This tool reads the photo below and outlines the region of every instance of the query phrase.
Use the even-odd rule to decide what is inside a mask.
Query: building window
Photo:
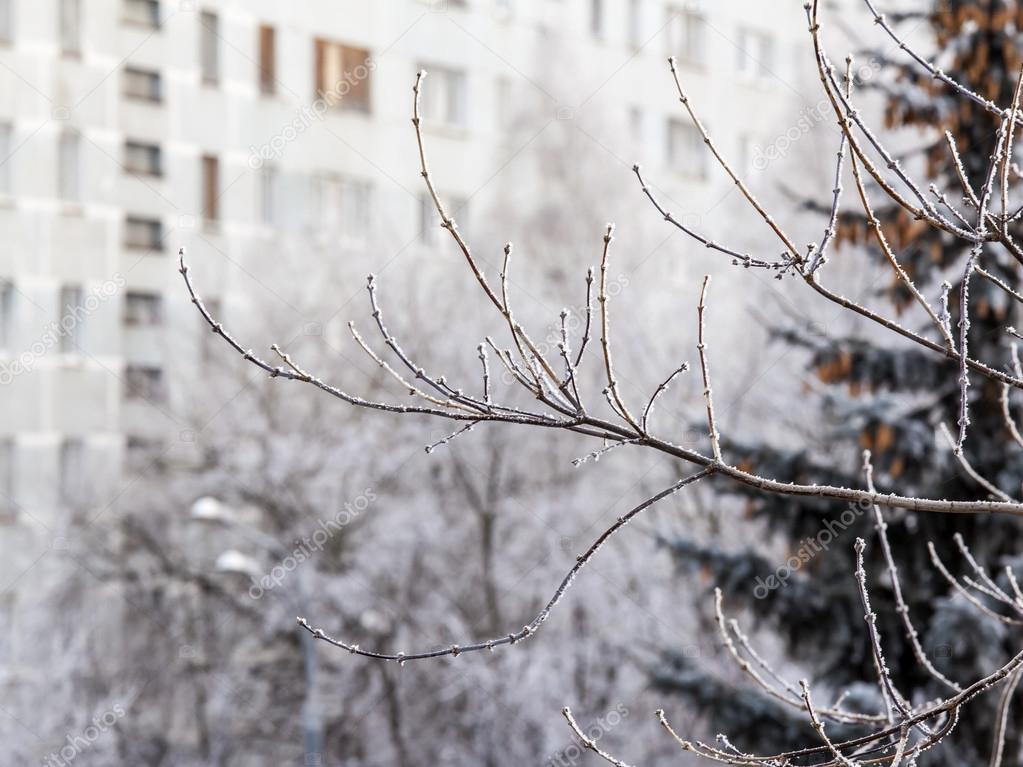
[[[162,79],[159,72],[132,68],[125,68],[124,73],[123,89],[125,98],[155,102],[160,102],[162,98]]]
[[[511,81],[505,77],[500,77],[496,82],[495,90],[496,106],[494,113],[496,117],[497,125],[498,130],[503,133],[509,132],[512,128],[513,116],[513,93]]]
[[[59,157],[58,180],[59,194],[60,198],[66,201],[78,201],[80,197],[80,135],[73,132],[63,132],[59,140]]]
[[[690,123],[682,120],[673,119],[669,121],[668,132],[667,158],[670,165],[683,174],[692,178],[703,179],[707,177],[708,163],[708,154],[701,135],[698,129]]]
[[[370,232],[370,202],[371,188],[368,182],[346,179],[340,183],[341,227],[342,236],[362,241]]]
[[[124,149],[124,165],[126,170],[131,173],[153,176],[162,176],[162,153],[159,145],[132,141],[126,141]]]
[[[634,48],[639,48],[643,43],[643,0],[628,0],[628,12],[627,27],[629,44]]]
[[[604,31],[604,5],[603,0],[590,0],[590,30],[593,36],[599,38],[603,37]]]
[[[13,13],[14,0],[0,0],[0,42],[7,43],[13,42],[14,38],[14,11]]]
[[[433,201],[432,196],[428,193],[423,193],[420,197],[420,240],[427,244],[436,244],[442,232],[440,216]],[[464,232],[467,228],[468,214],[468,202],[462,198],[442,195],[441,199],[445,202],[445,209],[450,217],[454,219],[459,230]]]
[[[61,50],[64,55],[78,56],[81,51],[81,13],[80,0],[60,0],[60,17],[59,21]]]
[[[128,292],[125,297],[123,321],[126,326],[157,326],[162,324],[163,318],[163,305],[162,298],[158,293],[136,292]]]
[[[17,510],[15,499],[15,464],[16,456],[14,440],[10,437],[0,438],[0,522],[11,522],[16,518]]]
[[[83,441],[78,438],[67,438],[61,443],[59,458],[59,489],[61,502],[66,505],[74,505],[82,503],[85,493],[85,449]]]
[[[13,341],[14,303],[15,293],[13,285],[10,281],[0,280],[0,350],[10,350]]]
[[[262,167],[260,174],[260,197],[259,201],[260,221],[266,225],[274,225],[276,221],[276,212],[278,195],[279,175],[275,167],[268,164]]]
[[[308,184],[305,196],[306,203],[303,210],[302,223],[311,233],[319,233],[324,230],[323,217],[325,208],[324,203],[324,192],[325,180],[319,175],[312,174],[307,177]]]
[[[760,151],[756,141],[752,135],[743,133],[739,135],[738,139],[739,147],[739,167],[743,175],[749,175],[763,170],[765,163],[765,159]]]
[[[740,74],[753,78],[765,78],[770,76],[773,63],[773,41],[767,34],[748,29],[744,29],[739,31],[738,44],[738,54],[737,67]]]
[[[125,229],[125,245],[130,248],[153,250],[162,249],[162,222],[158,219],[132,216],[126,218]]]
[[[430,194],[425,192],[420,194],[419,201],[419,235],[420,241],[429,244],[436,242],[436,233],[435,228],[439,222],[434,203]]]
[[[84,334],[85,309],[83,303],[83,294],[80,286],[69,285],[61,288],[60,295],[60,328],[59,349],[62,354],[71,354],[81,351]]]
[[[686,8],[670,7],[667,10],[668,53],[683,62],[693,65],[703,65],[705,58],[704,50],[706,24],[702,14]]]
[[[123,18],[125,22],[155,29],[159,27],[160,20],[159,15],[159,4],[158,0],[125,0],[124,7],[124,14]]]
[[[217,157],[210,155],[204,155],[201,160],[202,168],[202,187],[203,215],[207,221],[212,222],[219,220],[219,161]]]
[[[322,98],[328,105],[355,111],[369,112],[371,107],[370,77],[375,66],[367,50],[318,39],[315,42],[316,89],[318,98]]]
[[[128,435],[125,446],[124,467],[126,474],[134,476],[150,470],[159,465],[167,448],[159,441]]]
[[[634,144],[640,145],[644,142],[645,128],[645,123],[643,110],[639,107],[632,107],[629,111],[629,128],[630,136]]]
[[[0,125],[0,195],[10,195],[12,190],[11,177],[12,179],[13,149],[12,143],[13,131],[12,124],[3,121]]]
[[[219,17],[214,13],[205,11],[200,14],[200,50],[202,79],[204,83],[214,85],[218,83],[220,78],[219,22]]]
[[[424,65],[420,68],[429,71],[429,78],[421,94],[421,105],[422,115],[425,120],[439,124],[462,128],[466,127],[468,121],[467,94],[467,77],[463,71],[447,68]]]
[[[165,395],[163,371],[159,367],[143,365],[128,365],[125,370],[125,395],[128,400],[143,400],[153,402],[163,401]]]
[[[12,589],[0,595],[0,664],[9,668],[13,667],[16,636],[16,632],[19,628],[16,610],[17,602],[15,594]]]
[[[361,180],[332,177],[322,177],[317,194],[321,211],[321,224],[325,230],[351,241],[362,241],[368,236],[370,229],[370,203],[371,187],[369,183]]]
[[[259,82],[261,94],[270,95],[274,94],[276,90],[276,39],[275,28],[264,25],[259,27]]]

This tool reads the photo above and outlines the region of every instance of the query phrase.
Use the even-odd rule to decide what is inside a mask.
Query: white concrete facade
[[[629,130],[625,133],[586,128],[608,142],[608,163],[637,159],[659,166],[659,182],[684,209],[702,210],[729,185],[715,173],[673,98],[664,58],[671,52],[723,151],[748,168],[752,152],[798,111],[805,27],[799,2],[648,0],[302,0],[288,4],[266,0],[0,0],[0,150],[0,286],[0,459],[3,547],[21,539],[12,527],[35,529],[41,552],[66,511],[65,496],[95,477],[98,481],[83,506],[100,513],[132,477],[124,468],[129,446],[180,440],[188,429],[168,368],[200,364],[199,325],[176,274],[176,249],[186,245],[201,265],[205,292],[216,299],[259,283],[244,267],[253,252],[334,253],[371,241],[420,248],[421,207],[410,121],[413,74],[423,65],[431,70],[427,111],[433,168],[443,171],[442,191],[480,211],[493,174],[527,147],[509,145],[506,123],[511,106],[535,103],[535,132],[552,120],[586,120],[588,114],[610,115]],[[318,115],[317,72],[338,86],[339,103]],[[20,556],[2,558],[0,590],[18,577]],[[70,301],[83,309],[66,332],[55,331]],[[216,221],[207,221],[204,210],[208,188],[215,188]],[[273,73],[260,74],[272,33]]]

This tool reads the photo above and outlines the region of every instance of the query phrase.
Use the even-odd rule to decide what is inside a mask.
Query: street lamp
[[[198,521],[226,521],[227,513],[227,507],[217,498],[210,496],[202,496],[194,501],[190,509],[191,518]]]
[[[322,764],[322,725],[316,693],[316,682],[318,662],[314,637],[303,629],[299,629],[302,643],[306,685],[306,693],[303,708],[304,747],[306,753],[305,762],[310,766]],[[282,559],[289,554],[277,540],[258,529],[239,521],[233,509],[213,496],[203,496],[193,502],[190,509],[190,517],[195,521],[217,524],[236,529],[247,538],[271,553],[275,557]],[[254,558],[235,549],[228,549],[219,554],[215,562],[215,569],[220,572],[243,574],[257,585],[262,568]],[[297,615],[306,615],[307,591],[304,578],[300,575],[296,580],[298,586],[297,594],[283,593],[284,598],[291,603]]]
[[[215,568],[218,572],[243,574],[256,582],[261,570],[259,564],[255,559],[235,549],[228,549],[219,554],[215,562]]]

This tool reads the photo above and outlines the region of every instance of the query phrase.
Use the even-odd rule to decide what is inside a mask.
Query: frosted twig
[[[490,381],[491,380],[488,355],[487,354],[487,345],[484,343],[480,343],[477,348],[479,358],[482,368],[484,397],[484,401],[487,406],[492,404],[491,396]]]
[[[810,717],[811,724],[818,734],[818,735],[838,762],[846,767],[857,767],[856,763],[847,758],[836,746],[827,735],[825,731],[825,726],[818,716],[813,706],[809,684],[806,680],[800,680],[800,684],[805,705]]]
[[[1022,590],[1011,565],[1006,565],[1004,571],[1012,589],[1014,594],[1016,603],[1020,609],[1023,609],[1023,590]]]
[[[614,442],[609,445],[597,450],[591,452],[585,456],[578,458],[572,460],[572,465],[578,467],[590,461],[599,462],[600,458],[604,455],[620,447],[627,445],[636,444],[640,442],[639,438],[624,440]]]
[[[1002,615],[990,609],[965,588],[958,581],[948,570],[940,558],[932,542],[928,542],[928,549],[932,563],[939,572],[954,589],[978,610],[992,618],[1008,625],[1023,625],[1022,621]]]
[[[880,635],[876,625],[877,617],[871,608],[864,565],[863,554],[866,544],[862,538],[857,538],[854,547],[856,555],[856,567],[855,576],[871,646],[875,668],[886,707],[889,722],[894,721],[892,706],[896,708],[904,715],[909,714],[909,705],[895,687],[891,679],[890,672],[884,657]]]
[[[884,317],[854,301],[844,297],[825,287],[811,275],[804,272],[803,277],[807,284],[819,294],[843,308],[864,317],[888,330],[932,351],[959,362],[959,355],[948,351],[947,347],[904,327],[894,320]],[[967,358],[966,363],[970,369],[990,379],[1007,383],[1016,388],[1023,388],[1023,377],[1015,376],[993,368],[979,361]],[[888,185],[873,167],[868,157],[859,150],[857,155],[878,182],[893,199],[914,214],[924,216],[925,212],[913,206]],[[712,241],[685,227],[679,227],[690,236],[705,244]],[[649,192],[649,189],[643,189],[653,205],[663,216],[666,212]],[[841,121],[846,119],[838,102],[833,100],[833,106]],[[666,216],[666,219],[678,227],[678,222]],[[637,174],[641,183],[645,187],[642,177]],[[826,76],[822,68],[822,83]],[[850,145],[856,147],[852,140],[850,136]],[[972,240],[972,235],[964,233]]]
[[[795,699],[802,708],[801,695],[792,684],[783,678],[773,668],[753,647],[749,639],[741,629],[739,622],[735,618],[728,620],[728,625],[739,644],[746,653],[758,666]],[[861,715],[853,714],[855,718],[861,716],[875,720],[879,718],[868,715]],[[720,589],[715,589],[715,599],[717,600]],[[833,707],[837,709],[838,703]]]
[[[1011,497],[977,472],[967,458],[962,450],[958,449],[955,441],[946,424],[943,422],[939,425],[939,429],[953,451],[955,457],[964,470],[971,478],[992,495],[1004,501],[1013,501]]]
[[[917,302],[926,312],[938,329],[944,341],[946,349],[951,352],[955,352],[955,345],[950,330],[935,312],[926,299],[907,274],[899,262],[888,242],[879,219],[875,215],[859,170],[857,161],[854,156],[851,160],[851,166],[857,191],[867,220],[867,225],[873,233],[886,259],[894,271],[900,282],[906,287]]]
[[[970,384],[969,367],[966,363],[968,356],[968,342],[970,325],[969,306],[969,283],[974,269],[982,251],[983,245],[978,243],[970,252],[960,286],[959,353],[959,376],[960,404],[958,421],[959,431],[958,438],[953,448],[956,454],[961,454],[970,422],[968,393]]]
[[[618,389],[618,382],[615,376],[612,356],[610,336],[609,307],[609,298],[607,288],[607,270],[609,258],[610,244],[613,240],[614,224],[608,224],[603,240],[603,248],[600,266],[600,279],[598,297],[601,320],[601,343],[609,392],[620,414],[638,434],[643,432],[625,404]]]
[[[891,548],[885,520],[879,506],[872,504],[875,520],[875,527],[891,582],[896,611],[899,616],[917,662],[933,677],[956,692],[961,691],[961,687],[936,669],[923,648],[903,595],[901,581]],[[863,455],[863,469],[867,490],[875,491],[870,450],[864,450]]]
[[[578,369],[591,336],[592,317],[593,311],[592,291],[594,279],[594,270],[591,266],[587,272],[586,283],[587,287],[586,298],[586,317],[583,335],[578,353],[573,366]]]
[[[673,371],[657,388],[644,409],[641,419],[641,428],[644,434],[648,428],[648,419],[652,412],[657,399],[660,395],[667,391],[672,381],[681,374],[689,370],[689,362],[683,362],[680,366]]]
[[[988,767],[1001,767],[1007,730],[1008,718],[1012,698],[1023,678],[1023,669],[1017,669],[1008,680],[999,702],[992,752],[992,757]]]
[[[933,77],[953,89],[957,94],[968,99],[993,115],[1004,118],[1006,114],[1006,110],[1000,108],[990,100],[986,99],[963,85],[948,75],[909,46],[894,30],[888,22],[885,16],[878,11],[872,0],[864,0],[865,4],[873,16],[875,23],[879,25],[900,48]]]
[[[413,92],[413,116],[412,121],[415,132],[420,163],[420,173],[440,218],[442,228],[447,230],[463,255],[478,283],[493,305],[507,317],[517,344],[520,340],[541,363],[547,375],[557,382],[557,376],[540,353],[522,326],[512,321],[505,311],[505,306],[489,284],[482,270],[477,263],[467,243],[462,236],[455,221],[447,212],[435,188],[428,165],[422,131],[420,111],[422,82],[426,75],[426,70],[420,70],[417,74]]]
[[[1023,609],[1017,604],[1015,599],[1009,595],[991,579],[985,568],[978,563],[960,533],[955,533],[953,539],[961,554],[980,579],[984,586],[978,584],[974,586],[996,600],[1002,602],[1023,615]]]
[[[723,600],[720,588],[714,588],[715,617],[721,642],[741,671],[750,677],[766,694],[784,704],[804,710],[804,702],[799,692],[789,683],[779,676],[761,656],[754,650],[734,619],[728,624],[723,609]],[[839,721],[859,723],[882,723],[886,719],[877,716],[829,709],[824,712],[826,717]],[[729,625],[743,648],[756,664],[776,682],[778,686],[770,683],[740,654],[729,632]]]
[[[980,266],[976,266],[973,272],[989,281],[1001,289],[1018,302],[1023,303],[1023,295],[1011,287],[1003,280]]]
[[[951,338],[952,330],[952,320],[949,305],[949,298],[952,287],[948,280],[942,282],[940,296],[939,295],[940,312],[938,318],[945,335]]]
[[[468,424],[464,426],[438,441],[426,446],[424,451],[429,454],[433,452],[439,447],[446,445],[451,442],[456,438],[461,435],[472,430],[479,422],[477,421]]]
[[[458,409],[408,405],[396,405],[368,400],[348,393],[288,363],[285,367],[272,365],[242,346],[210,313],[196,293],[182,255],[180,271],[194,304],[212,331],[222,337],[226,343],[248,362],[275,377],[307,383],[351,405],[398,414],[419,414],[456,421],[488,421],[560,429],[605,440],[632,439],[638,432],[612,422],[589,415],[571,414],[567,417],[506,406],[491,405],[491,412],[478,413],[464,412]],[[1000,513],[1023,516],[1023,504],[988,501],[966,501],[924,498],[876,493],[833,485],[807,485],[770,479],[721,462],[715,458],[664,440],[645,435],[643,444],[654,450],[704,468],[712,468],[722,476],[759,491],[796,497],[825,498],[849,502],[876,503],[884,507],[904,508],[920,512],[985,514]],[[533,388],[525,373],[518,369],[508,352],[502,352],[489,337],[485,340],[515,379],[535,396],[543,394]]]
[[[1008,120],[1008,126],[1004,137],[1005,147],[1002,153],[1001,182],[1001,230],[1004,237],[1009,238],[1008,224],[1009,220],[1009,181],[1010,167],[1012,160],[1015,126],[1019,110],[1021,91],[1023,87],[1023,66],[1021,66],[1017,79]]]
[[[423,368],[415,364],[410,357],[399,344],[395,336],[388,331],[377,297],[376,275],[370,274],[367,279],[367,290],[369,297],[372,314],[378,329],[386,344],[412,374],[419,380],[424,380],[441,395],[469,406],[473,409],[482,410],[487,409],[483,404],[464,396],[450,387],[441,379],[435,378],[427,374]],[[375,354],[367,349],[367,345],[360,339],[359,343],[376,359]],[[352,322],[348,325],[353,328]]]
[[[513,316],[509,294],[509,279],[513,244],[509,242],[504,245],[503,252],[504,256],[500,273],[501,297],[501,310],[506,321],[521,362],[529,370],[538,391],[542,393],[543,387],[540,376],[533,370],[519,334],[516,328],[517,324]]]
[[[1000,402],[1003,419],[1010,434],[1018,446],[1023,447],[1023,437],[1011,412],[1010,393],[1010,387],[1006,384],[1002,384],[1000,394]]]
[[[541,395],[541,391],[537,384],[520,368],[518,364],[512,357],[510,349],[504,351],[498,347],[491,337],[487,337],[484,342],[493,350],[504,367],[515,380],[526,389],[535,396],[539,398]]]
[[[806,7],[820,79],[842,129],[847,135],[851,149],[877,183],[894,202],[933,226],[946,231],[968,241],[976,241],[977,236],[963,229],[942,215],[891,153],[863,120],[858,111],[844,94],[843,90],[835,79],[834,68],[829,61],[820,39],[820,24],[818,18],[819,0],[815,0]],[[883,176],[867,155],[852,129],[853,124],[863,134],[867,141],[880,156],[886,167],[909,189],[920,204],[916,205],[895,189]]]
[[[709,435],[711,442],[714,459],[718,462],[722,461],[719,436],[716,425],[714,409],[710,371],[706,355],[705,326],[704,314],[706,306],[706,295],[711,275],[705,275],[702,286],[697,310],[698,314],[698,349],[703,381],[703,394],[705,402]]]
[[[704,469],[677,482],[668,488],[647,499],[634,507],[603,532],[582,555],[577,556],[575,564],[564,577],[553,595],[536,616],[520,630],[501,637],[438,649],[409,653],[393,653],[365,650],[358,646],[330,636],[320,629],[314,629],[304,618],[298,617],[298,623],[316,638],[357,655],[374,659],[395,661],[403,664],[408,662],[482,651],[513,644],[530,637],[538,631],[567,592],[578,574],[611,537],[641,513],[661,500],[713,473],[714,469]]]
[[[813,258],[806,271],[812,275],[827,262],[827,250],[830,243],[837,233],[837,227],[842,191],[842,174],[848,142],[848,137],[845,132],[841,130],[832,193],[832,205],[827,227],[825,231],[820,245],[814,249]],[[850,97],[853,80],[851,73],[854,58],[850,55],[846,59],[846,70],[844,79],[846,86],[846,95]]]
[[[983,242],[978,242],[968,255],[960,287],[960,316],[959,329],[960,375],[959,379],[960,391],[959,435],[955,448],[957,455],[962,451],[970,421],[968,392],[970,384],[969,368],[966,362],[968,355],[968,341],[970,325],[969,287],[973,272],[977,265],[983,250]],[[985,184],[980,197],[980,204],[978,212],[978,231],[982,236],[986,234],[987,220],[987,213],[1000,160],[1007,129],[1007,121],[1002,119],[994,152],[991,157]]]
[[[968,201],[975,209],[979,209],[980,203],[968,179],[955,139],[949,130],[945,130],[944,135],[947,144],[949,148],[952,161],[964,193],[964,199]]]
[[[944,207],[966,228],[972,230],[972,224],[967,220],[966,216],[955,207],[948,199],[945,193],[940,190],[933,182],[928,188],[931,193],[940,204]]]
[[[568,310],[561,310],[561,340],[558,346],[560,354],[565,364],[567,380],[563,387],[570,386],[572,391],[570,398],[579,412],[584,413],[585,409],[578,388],[576,368],[572,361],[570,341],[567,326]]]
[[[669,57],[669,63],[680,101],[700,134],[704,142],[718,163],[735,184],[745,198],[772,230],[788,251],[787,257],[794,263],[801,264],[804,260],[794,243],[770,214],[763,207],[747,186],[726,161],[720,152],[693,108],[690,99],[682,87],[676,66],[676,61],[674,57]]]
[[[378,365],[413,395],[418,396],[440,407],[445,407],[461,409],[470,412],[475,412],[475,409],[450,399],[442,400],[432,396],[404,378],[388,363],[381,358],[366,342],[358,331],[353,322],[349,322],[348,326],[351,334],[357,343],[374,361]]]
[[[577,723],[574,718],[571,711],[568,707],[564,707],[561,712],[566,719],[570,727],[583,744],[585,748],[591,751],[605,761],[617,767],[631,767],[627,764],[599,748],[596,744],[594,740],[587,736]]]
[[[702,244],[708,249],[722,253],[732,258],[734,264],[750,268],[761,268],[771,270],[786,270],[790,268],[793,262],[789,259],[784,259],[780,261],[769,261],[755,258],[750,254],[723,245],[702,235],[678,219],[659,202],[643,178],[640,165],[635,164],[633,170],[640,184],[643,193],[663,218],[663,219]]]

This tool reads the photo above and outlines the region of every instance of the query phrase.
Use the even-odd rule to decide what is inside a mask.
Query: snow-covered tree
[[[509,244],[499,271],[485,269],[437,192],[419,119],[419,97],[427,81],[417,77],[414,122],[424,183],[492,321],[466,310],[433,332],[430,349],[462,341],[467,328],[482,336],[472,356],[477,374],[446,377],[391,329],[388,305],[371,277],[369,329],[352,331],[358,345],[390,377],[400,398],[359,393],[318,370],[296,350],[273,345],[271,358],[254,352],[205,305],[182,255],[181,272],[196,307],[213,332],[246,362],[275,379],[308,388],[392,420],[431,418],[450,428],[430,449],[454,449],[482,427],[575,438],[592,446],[582,462],[612,461],[616,453],[654,453],[678,466],[676,479],[641,500],[578,549],[575,562],[523,626],[497,603],[488,574],[467,584],[482,608],[477,621],[459,621],[461,599],[433,615],[444,635],[421,638],[399,630],[370,638],[342,616],[302,616],[300,624],[313,638],[336,649],[345,662],[430,669],[426,661],[447,658],[449,670],[497,652],[522,657],[543,644],[549,618],[608,543],[655,505],[707,479],[762,502],[791,524],[796,502],[815,514],[814,537],[801,539],[786,569],[762,579],[764,608],[779,626],[794,618],[789,639],[819,681],[794,681],[766,657],[728,614],[719,591],[714,611],[722,645],[751,683],[747,691],[694,684],[688,662],[662,673],[661,686],[686,689],[732,730],[713,744],[685,738],[662,711],[658,720],[683,751],[732,764],[915,764],[936,751],[976,705],[982,722],[967,737],[989,736],[992,764],[1015,758],[1020,734],[1010,711],[1023,666],[1018,640],[1023,606],[1018,574],[999,546],[981,543],[991,571],[975,559],[967,538],[982,527],[964,524],[967,536],[938,541],[930,555],[938,576],[897,566],[907,550],[956,530],[947,520],[992,520],[1015,532],[1023,509],[1008,478],[986,477],[973,461],[996,430],[1011,436],[1013,453],[1023,446],[1013,414],[1013,393],[1023,386],[1023,373],[1008,346],[1016,331],[999,329],[997,347],[972,344],[972,321],[992,309],[972,302],[971,286],[985,280],[997,290],[1001,307],[1023,299],[1007,280],[1009,263],[1023,261],[1013,230],[1020,215],[1012,200],[1018,186],[1013,159],[1019,120],[1020,86],[989,94],[953,77],[915,51],[869,0],[863,0],[875,23],[927,78],[930,88],[991,117],[988,160],[967,164],[953,134],[946,140],[953,174],[937,175],[925,191],[910,160],[896,156],[860,109],[853,59],[837,70],[826,53],[819,3],[807,3],[806,15],[821,83],[837,122],[835,179],[825,231],[810,247],[796,245],[784,221],[757,200],[706,130],[672,62],[671,71],[682,107],[717,161],[776,240],[776,248],[750,254],[673,217],[637,166],[642,191],[667,225],[679,228],[709,254],[798,284],[822,306],[838,306],[899,347],[891,368],[922,360],[927,392],[957,403],[947,437],[956,466],[970,480],[950,489],[919,478],[932,473],[936,422],[903,417],[914,400],[895,396],[857,410],[844,401],[833,404],[846,426],[863,436],[863,454],[818,461],[812,449],[779,464],[759,463],[756,452],[720,434],[715,412],[711,346],[715,324],[708,278],[699,286],[692,320],[697,329],[696,370],[680,360],[645,397],[614,365],[623,321],[612,317],[611,268],[615,226],[604,229],[599,264],[590,274],[577,333],[563,312],[556,345],[543,347],[515,311],[510,285],[513,249]],[[919,322],[894,317],[870,295],[859,298],[829,284],[837,238],[849,239],[843,204],[863,218],[882,260],[865,261],[875,273],[898,282]],[[948,261],[937,264],[958,277],[958,304],[950,286],[934,293],[901,258],[906,239],[891,222],[901,221],[915,230],[939,232]],[[706,437],[699,447],[683,442],[658,412],[666,391],[682,376],[698,375]],[[852,361],[852,353],[876,348],[838,337],[819,342],[834,358],[814,357],[828,382],[849,379],[858,386],[899,391],[885,370]],[[945,664],[919,627],[920,621],[955,620],[967,609],[982,614],[984,635],[973,639],[972,657]],[[680,558],[732,576],[764,571],[764,562],[669,543]],[[835,575],[824,570],[824,582],[807,584],[799,571],[812,581],[818,556],[831,545],[853,551],[845,577],[854,587],[833,586]],[[918,614],[917,579],[943,577],[950,590],[944,603]],[[843,609],[862,623],[857,643],[841,635],[829,646],[828,611]],[[624,764],[565,708],[564,714],[582,745],[612,764]],[[485,518],[502,492],[498,481],[490,498],[459,478],[457,461],[452,470]],[[894,443],[903,451],[923,450],[915,462],[889,460]],[[872,533],[863,537],[843,542],[839,535],[859,523]],[[890,663],[892,642],[901,633],[909,650]],[[951,545],[966,574],[957,577],[946,555]],[[597,388],[586,371],[590,359],[603,380]],[[460,585],[466,577],[455,569],[442,583]],[[881,201],[903,218],[880,219]],[[605,671],[620,664],[611,654],[602,657]],[[617,614],[615,630],[628,633],[629,625]],[[976,699],[984,693],[998,701],[993,708]],[[897,435],[891,422],[915,424]],[[982,423],[984,413],[997,413],[997,422]],[[964,245],[958,256],[945,241]]]

